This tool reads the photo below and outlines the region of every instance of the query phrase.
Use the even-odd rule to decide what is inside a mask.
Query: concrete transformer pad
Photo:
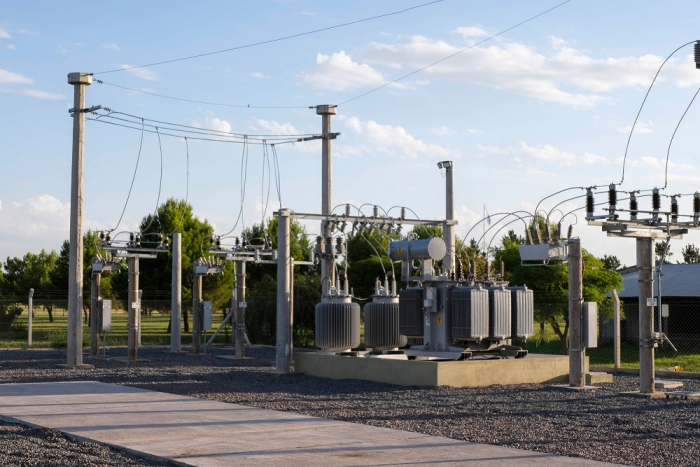
[[[284,466],[327,467],[396,465],[515,466],[600,466],[613,465],[600,462],[462,441],[408,432],[206,400],[97,382],[67,382],[63,383],[0,384],[0,416],[38,426],[52,428],[80,439],[116,446],[131,452],[170,459],[179,465],[198,466]]]
[[[433,386],[476,387],[536,383],[568,383],[569,363],[568,356],[532,354],[520,359],[467,360],[463,361],[417,361],[376,358],[365,358],[295,352],[295,370],[308,375],[336,379],[356,379],[408,386]],[[588,368],[588,358],[585,366]]]

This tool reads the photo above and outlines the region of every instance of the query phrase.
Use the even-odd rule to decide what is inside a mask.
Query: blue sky
[[[339,107],[332,126],[343,134],[334,142],[334,203],[408,205],[424,218],[444,217],[444,181],[435,163],[449,158],[455,161],[458,233],[463,234],[481,215],[484,203],[491,213],[533,208],[540,198],[565,187],[618,182],[628,132],[648,85],[664,57],[681,44],[697,39],[700,3],[688,1],[659,2],[575,0],[542,17],[415,76]],[[392,1],[123,2],[79,4],[5,1],[0,24],[0,119],[4,138],[0,151],[0,258],[57,248],[68,235],[72,89],[66,82],[67,72],[98,72],[247,44],[398,10],[420,3]],[[286,41],[156,67],[94,75],[99,80],[136,89],[195,100],[239,104],[303,107],[296,109],[229,108],[160,99],[95,83],[87,89],[87,102],[142,117],[242,133],[319,133],[321,120],[308,106],[341,102],[460,49],[555,5],[557,1],[447,1],[399,15]],[[691,62],[692,46],[682,50],[665,67],[645,107],[630,148],[624,189],[647,189],[663,185],[663,169],[669,137],[700,83],[700,73]],[[141,137],[136,131],[88,122],[86,138],[85,227],[114,228],[126,198]],[[240,205],[240,146],[229,144],[191,141],[190,200],[198,216],[207,218],[221,234],[232,228]],[[278,147],[283,205],[299,212],[320,212],[320,144],[311,142]],[[700,188],[694,129],[700,122],[700,110],[692,106],[678,132],[671,151],[668,193],[692,193]],[[140,219],[155,207],[160,163],[157,136],[146,134],[134,190],[121,228],[135,229]],[[164,171],[162,197],[185,197],[186,157],[183,139],[163,138]],[[244,221],[248,225],[261,219],[268,183],[263,179],[261,149],[251,146]],[[634,242],[606,238],[599,228],[585,226],[581,215],[574,231],[595,255],[615,254],[626,264],[634,263]],[[676,260],[685,242],[700,243],[698,233],[671,243]],[[690,212],[691,196],[683,196],[680,210]],[[566,203],[567,211],[584,204]]]

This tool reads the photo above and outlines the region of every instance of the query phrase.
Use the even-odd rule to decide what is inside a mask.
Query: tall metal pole
[[[649,237],[636,238],[636,244],[639,290],[638,304],[639,312],[639,344],[640,366],[640,393],[651,394],[655,392],[654,356],[654,346],[652,338],[653,326],[653,306],[649,306],[646,299],[652,299],[654,290],[653,281],[654,258],[652,245],[654,240]]]
[[[90,332],[90,356],[97,356],[99,352],[99,324],[100,322],[98,314],[98,303],[101,290],[101,273],[92,272],[91,277],[91,299]]]
[[[33,298],[34,290],[33,288],[29,290],[28,303],[28,339],[27,344],[30,348],[33,344]]]
[[[455,251],[454,226],[452,225],[445,224],[443,231],[443,238],[446,244],[447,254],[443,260],[444,269],[448,274],[452,272],[455,264]],[[453,179],[453,161],[446,161],[442,163],[446,170],[446,220],[450,221],[454,219],[454,202]]]
[[[67,351],[67,366],[82,366],[83,362],[82,350],[83,346],[82,310],[83,302],[83,221],[84,135],[85,115],[83,111],[85,107],[85,87],[92,84],[92,75],[84,73],[69,73],[67,82],[74,87],[73,138],[72,157],[71,192],[71,203],[69,249],[69,287],[68,310]]]
[[[337,106],[329,105],[321,105],[316,107],[316,114],[322,116],[322,215],[330,215],[332,208],[332,140],[330,136],[332,131],[331,120],[332,115],[337,115]],[[330,257],[321,258],[321,268],[322,290],[324,295],[329,286],[335,283],[334,272],[334,257],[331,253]],[[322,235],[324,239],[324,245],[331,234],[327,222],[322,222]]]
[[[585,355],[582,345],[582,304],[583,300],[581,243],[579,238],[568,239],[568,275],[569,305],[569,385],[573,387],[584,387],[585,383]]]
[[[139,258],[131,256],[128,260],[129,287],[128,294],[128,338],[127,361],[136,361],[138,358],[138,315],[141,311],[137,308],[140,306],[139,299]]]
[[[171,352],[181,352],[181,323],[182,301],[182,292],[181,288],[182,278],[182,237],[181,233],[173,233],[172,260],[172,280],[171,303]]]
[[[235,359],[241,359],[245,358],[245,314],[246,308],[245,289],[246,261],[236,261],[236,299],[235,308],[236,312],[235,316],[236,326],[235,349]]]
[[[276,340],[276,369],[278,373],[289,373],[291,369],[292,352],[291,343],[291,313],[290,303],[291,295],[290,286],[291,282],[290,277],[291,260],[290,249],[290,217],[291,211],[287,209],[280,209],[278,215],[278,245],[277,284],[277,317]]]
[[[614,356],[614,368],[618,370],[621,366],[621,341],[620,343],[621,336],[620,327],[621,323],[620,302],[619,296],[617,290],[613,288],[612,292],[614,303],[614,319],[613,334]]]
[[[199,354],[201,350],[201,332],[202,296],[202,276],[195,273],[193,284],[193,295],[192,326],[192,354]]]

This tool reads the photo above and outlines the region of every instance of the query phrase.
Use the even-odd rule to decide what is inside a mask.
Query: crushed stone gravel
[[[698,466],[700,462],[700,400],[644,399],[620,396],[619,392],[637,389],[638,378],[633,376],[615,376],[613,383],[601,384],[598,390],[581,392],[567,391],[540,384],[478,388],[426,387],[404,387],[359,380],[333,380],[301,375],[273,376],[275,348],[254,346],[246,351],[253,359],[241,361],[218,359],[214,355],[231,355],[233,351],[227,348],[209,348],[210,355],[188,356],[168,353],[168,348],[145,347],[139,350],[139,358],[151,359],[150,363],[131,364],[86,357],[85,362],[96,366],[91,370],[68,370],[56,368],[56,363],[65,363],[65,350],[0,350],[0,383],[94,380],[183,395],[372,425],[457,439],[628,465],[649,466],[663,465]],[[700,380],[684,379],[684,390],[700,391]],[[125,349],[107,349],[110,356],[124,356]],[[68,464],[61,465],[115,465],[111,464]]]

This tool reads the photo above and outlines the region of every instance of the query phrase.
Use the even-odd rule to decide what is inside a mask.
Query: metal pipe
[[[291,369],[292,352],[291,343],[291,308],[290,303],[291,297],[290,284],[291,261],[290,248],[290,217],[291,211],[287,209],[280,209],[278,213],[278,252],[277,275],[277,319],[276,342],[276,372],[281,373],[289,373]]]
[[[173,233],[172,256],[172,280],[171,303],[171,352],[181,352],[181,325],[182,303],[182,290],[181,286],[182,280],[182,233]]]

